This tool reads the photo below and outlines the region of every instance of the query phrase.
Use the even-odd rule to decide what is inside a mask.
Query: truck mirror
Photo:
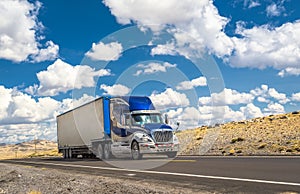
[[[180,122],[177,121],[176,123],[177,127],[175,131],[177,131],[180,125]]]
[[[169,115],[165,114],[165,124],[168,124],[169,123],[168,116]]]

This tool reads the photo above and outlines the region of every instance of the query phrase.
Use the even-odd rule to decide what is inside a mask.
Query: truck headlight
[[[144,136],[139,139],[143,142],[152,142],[152,141],[148,136]]]

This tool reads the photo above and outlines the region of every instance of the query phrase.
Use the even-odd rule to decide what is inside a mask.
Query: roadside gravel
[[[204,190],[202,190],[187,188],[177,185],[167,185],[166,183],[153,180],[137,180],[132,178],[110,177],[82,174],[76,174],[73,172],[69,172],[61,170],[41,168],[26,166],[0,163],[0,194],[21,193],[28,193],[32,194],[47,193],[56,194],[54,193],[65,194],[70,193],[74,194],[81,193],[134,193],[175,193],[211,193]]]

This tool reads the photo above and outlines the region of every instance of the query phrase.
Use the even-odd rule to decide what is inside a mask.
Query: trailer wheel
[[[70,147],[68,150],[68,158],[71,158],[69,159],[73,158],[72,151],[72,149]]]
[[[110,144],[105,144],[104,147],[104,157],[105,159],[109,159],[111,157],[110,148]]]
[[[63,158],[66,159],[67,157],[66,149],[64,149],[62,150],[63,154]]]
[[[103,147],[100,143],[97,148],[97,156],[101,161],[103,158]]]
[[[131,151],[132,159],[134,160],[138,160],[142,158],[142,155],[140,153],[138,142],[134,141],[133,142],[131,146]]]

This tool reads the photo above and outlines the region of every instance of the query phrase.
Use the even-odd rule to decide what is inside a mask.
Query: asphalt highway
[[[119,177],[135,179],[143,179],[147,182],[147,179],[157,180],[166,184],[174,184],[197,189],[215,192],[226,193],[300,193],[300,157],[202,157],[182,156],[172,160],[161,157],[151,157],[138,161],[116,159],[107,161],[101,161],[97,159],[70,159],[54,158],[32,159],[4,160],[0,162],[5,162],[43,167],[52,168],[63,169],[70,172],[94,174],[97,175]]]

